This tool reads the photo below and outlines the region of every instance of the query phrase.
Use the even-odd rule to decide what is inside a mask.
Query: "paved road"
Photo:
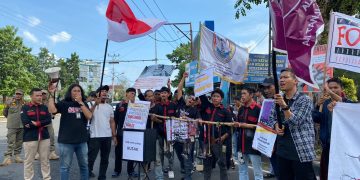
[[[23,164],[15,164],[15,163],[5,167],[0,167],[0,180],[23,180]],[[7,145],[6,142],[6,131],[7,133],[6,125],[6,121],[0,119],[0,160],[2,163],[3,157],[1,153],[5,151]],[[51,175],[53,180],[58,180],[60,172],[59,171],[59,162],[59,160],[51,161]],[[80,179],[79,176],[79,170],[77,165],[76,156],[74,156],[74,160],[72,164],[73,164],[71,171],[71,177],[70,175],[71,180],[76,180]],[[111,179],[111,175],[114,168],[114,148],[113,146],[110,156],[109,163],[109,167],[107,173],[108,179]],[[41,177],[40,165],[38,161],[35,161],[34,165],[35,169],[34,168],[35,174],[35,180],[40,179]],[[238,176],[238,172],[237,168],[234,170],[230,169],[228,172],[229,180],[235,180],[239,179]],[[180,171],[179,163],[175,157],[175,180],[182,178]],[[54,124],[55,134],[58,134],[59,121],[59,117],[57,116],[53,123]],[[203,174],[199,172],[195,172],[193,175],[193,179],[197,180],[198,179],[203,179]],[[213,174],[213,179],[220,179],[219,172],[218,168],[215,168]],[[94,173],[98,175],[99,162],[99,158],[98,156],[94,169]],[[117,179],[127,179],[126,173],[124,173]],[[154,170],[149,173],[150,179],[154,179]],[[123,163],[123,170],[127,171],[126,170],[126,163]],[[267,166],[268,162],[264,162],[264,166],[268,167]],[[252,175],[252,171],[250,167],[250,176]],[[272,178],[268,180],[273,180]]]

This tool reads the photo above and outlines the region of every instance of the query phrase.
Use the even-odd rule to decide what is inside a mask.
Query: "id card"
[[[76,118],[79,119],[81,119],[81,115],[78,111],[76,114]]]
[[[190,139],[191,142],[194,142],[195,140],[194,136],[191,136]]]
[[[226,146],[224,144],[222,147],[222,152],[225,153],[226,153]]]
[[[172,154],[173,151],[173,147],[174,146],[170,145],[169,150]]]

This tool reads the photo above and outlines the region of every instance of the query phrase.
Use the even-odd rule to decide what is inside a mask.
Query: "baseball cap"
[[[274,81],[273,77],[267,77],[267,79],[266,77],[261,85],[262,86],[267,86],[274,85]]]
[[[136,89],[134,88],[128,88],[126,91],[126,93],[131,92],[135,92],[136,94]]]
[[[107,85],[105,85],[100,87],[95,91],[98,92],[99,92],[103,90],[109,91],[109,86]]]
[[[164,92],[165,91],[169,93],[170,92],[169,88],[165,87],[162,87],[160,90],[160,92]]]

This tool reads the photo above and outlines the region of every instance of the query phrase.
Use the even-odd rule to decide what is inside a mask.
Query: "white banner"
[[[126,114],[124,123],[123,128],[128,129],[134,129],[145,130],[146,128],[147,121],[150,107],[150,102],[146,101],[137,101],[134,103],[129,103],[128,106],[127,112]]]
[[[334,12],[331,14],[330,25],[328,44],[327,61],[330,67],[333,67],[347,70],[360,73],[360,19],[343,14]]]
[[[144,149],[144,132],[138,131],[123,131],[123,159],[128,160],[132,160],[141,162],[143,161]]]
[[[214,71],[216,75],[218,75],[225,80],[236,84],[240,84],[244,80],[244,76],[246,72],[249,55],[248,50],[237,45],[230,40],[215,33],[204,26],[201,26],[200,57],[199,55],[200,65],[200,69],[216,68]]]
[[[201,73],[197,74],[196,78],[195,79],[194,92],[196,97],[198,97],[209,92],[213,91],[213,72],[214,74],[213,68],[212,68],[205,70],[201,71]]]
[[[168,81],[172,73],[175,68],[173,65],[169,65],[157,64],[156,65],[146,66],[143,71],[139,77],[135,82],[134,87],[136,89],[159,89],[167,84]]]
[[[176,120],[172,120],[172,119],[166,121],[166,127],[167,141],[178,141],[185,140],[189,138],[188,134],[188,124],[187,122]]]
[[[269,118],[272,110],[275,104],[274,105],[274,100],[270,99],[265,99],[263,102],[262,107],[260,113],[259,120],[256,129],[253,141],[252,147],[268,157],[271,157],[272,155],[273,150],[275,142],[277,135],[273,128],[269,126]]]
[[[328,176],[329,180],[335,179],[339,179],[343,180],[348,179],[350,180],[355,179],[360,179],[360,145],[359,141],[360,135],[360,121],[357,117],[360,113],[360,104],[341,103],[337,103],[334,109],[332,120],[331,140]]]

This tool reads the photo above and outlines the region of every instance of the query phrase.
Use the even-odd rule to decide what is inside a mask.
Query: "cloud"
[[[103,2],[102,2],[96,6],[96,9],[98,13],[102,16],[105,16],[106,11],[107,7],[105,3]]]
[[[28,31],[23,31],[23,37],[33,43],[38,43],[39,42],[36,36]]]
[[[70,41],[72,37],[71,34],[70,34],[65,31],[61,31],[61,32],[54,34],[48,37],[53,43],[62,42],[66,42]]]
[[[34,27],[40,24],[41,22],[41,20],[33,16],[31,16],[25,19],[28,21],[28,25],[32,27]]]
[[[239,42],[240,43],[236,43],[241,47],[250,49],[253,48],[256,44],[257,43],[253,40],[250,41],[245,43]]]

